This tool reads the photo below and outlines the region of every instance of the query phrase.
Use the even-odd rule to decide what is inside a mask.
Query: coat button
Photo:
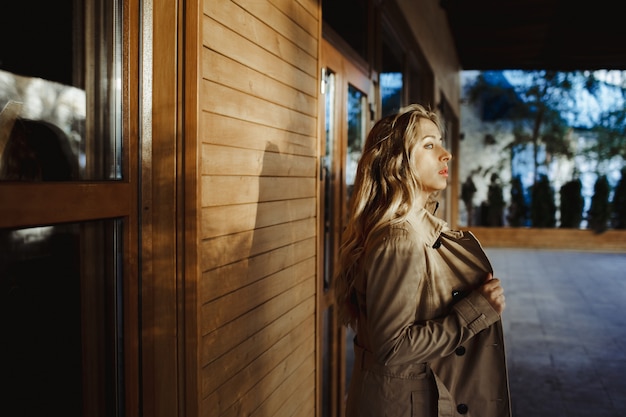
[[[438,249],[441,246],[442,242],[440,238],[438,238],[432,246],[434,249]]]
[[[457,410],[459,414],[466,414],[468,411],[468,406],[465,404],[462,403],[457,406]]]
[[[466,349],[462,346],[458,346],[460,347],[456,348],[455,353],[458,356],[462,356],[466,353]]]

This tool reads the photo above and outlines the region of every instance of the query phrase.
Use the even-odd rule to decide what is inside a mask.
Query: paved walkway
[[[503,314],[513,412],[513,417],[615,417],[623,415],[626,408],[626,253],[605,253],[487,248],[496,276],[502,280],[507,299],[507,308]]]

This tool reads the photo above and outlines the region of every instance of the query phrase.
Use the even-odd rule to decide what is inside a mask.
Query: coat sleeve
[[[378,247],[369,254],[365,271],[365,286],[366,324],[372,350],[377,360],[389,366],[412,362],[425,362],[451,354],[456,348],[481,331],[498,321],[500,317],[483,296],[476,292],[472,292],[455,304],[446,316],[424,321],[416,321],[416,314],[420,303],[430,302],[426,299],[418,299],[418,294],[430,295],[428,287],[423,290],[424,280],[429,272],[424,248],[414,241],[403,236],[395,236],[384,240]]]

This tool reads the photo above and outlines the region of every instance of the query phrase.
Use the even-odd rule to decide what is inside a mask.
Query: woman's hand
[[[485,281],[477,290],[481,295],[483,295],[496,311],[501,315],[505,308],[505,300],[504,291],[498,278],[494,278],[490,272]]]

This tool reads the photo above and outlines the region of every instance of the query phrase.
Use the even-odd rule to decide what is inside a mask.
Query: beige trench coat
[[[421,208],[400,224],[391,226],[372,237],[365,250],[363,271],[355,282],[360,313],[355,340],[355,361],[348,394],[346,417],[423,417],[473,416],[478,417],[510,417],[511,412],[504,343],[500,317],[483,296],[472,290],[484,281],[491,266],[481,246],[471,233],[450,230],[445,222]]]

